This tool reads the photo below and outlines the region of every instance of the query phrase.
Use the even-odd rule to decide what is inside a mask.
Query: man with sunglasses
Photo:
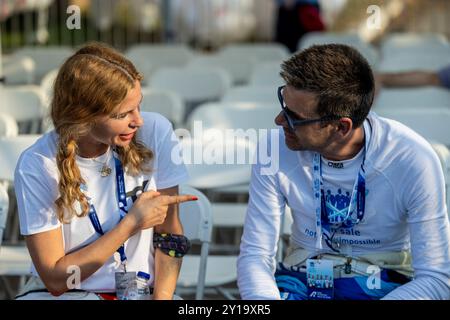
[[[269,138],[258,146],[272,151],[271,144],[279,144],[279,154],[271,154],[272,160],[279,159],[279,171],[269,173],[263,170],[265,165],[259,162],[253,165],[249,202],[238,262],[238,285],[242,299],[450,299],[450,230],[444,192],[444,179],[439,160],[429,143],[419,135],[400,123],[380,117],[370,111],[374,95],[374,79],[372,71],[366,60],[354,49],[346,45],[331,44],[314,46],[296,54],[282,64],[281,76],[287,84],[277,89],[281,110],[274,122],[281,127],[279,140]],[[289,251],[281,264],[275,261],[281,223],[287,205],[291,210],[293,220]],[[308,279],[328,279],[328,288],[315,288]]]

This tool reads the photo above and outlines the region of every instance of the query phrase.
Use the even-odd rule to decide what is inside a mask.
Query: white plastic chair
[[[5,292],[9,298],[13,298],[14,294],[9,282],[3,277],[16,276],[20,276],[19,288],[25,283],[25,276],[29,275],[30,272],[31,260],[28,250],[24,245],[17,246],[7,245],[2,245],[3,236],[6,225],[9,210],[9,199],[7,191],[7,185],[0,183],[0,279],[3,283],[3,287],[5,288]]]
[[[218,54],[201,55],[199,54],[195,55],[193,59],[189,62],[188,67],[203,68],[220,68],[228,72],[231,77],[233,85],[241,85],[249,83],[249,78],[253,70],[256,63],[255,59],[253,57],[245,56],[229,56],[218,53]]]
[[[263,133],[268,135],[272,133],[266,129],[276,129],[274,118],[280,110],[271,105],[254,103],[209,103],[200,106],[188,117],[187,126],[193,133],[202,131],[204,136],[193,140],[182,140],[182,146],[188,144],[187,152],[190,147],[193,151],[200,150],[217,149],[226,151],[231,150],[240,154],[242,159],[238,164],[237,157],[235,162],[230,161],[226,164],[186,164],[191,177],[189,183],[197,188],[208,189],[216,193],[226,193],[247,194],[251,171],[251,164],[254,159],[257,141]],[[184,156],[188,154],[185,149]]]
[[[3,75],[5,78],[5,85],[32,85],[35,81],[35,62],[31,58],[26,56],[18,57],[12,55],[2,57],[3,69]]]
[[[447,146],[450,146],[450,109],[434,109],[425,107],[421,109],[401,110],[379,110],[377,113],[381,116],[396,120],[406,125],[421,135],[426,139],[430,141],[437,141]]]
[[[156,112],[161,114],[171,121],[174,125],[174,127],[181,127],[186,114],[184,103],[180,96],[174,92],[165,90],[160,90],[148,88],[143,88],[142,91],[143,96],[143,100],[141,106],[141,111],[152,112]]]
[[[5,230],[9,206],[9,197],[7,191],[7,189],[5,185],[0,183],[0,253],[1,251],[1,246],[3,238],[4,228]]]
[[[273,61],[271,60],[279,61],[283,60],[289,57],[290,53],[286,47],[280,44],[276,43],[236,43],[234,44],[230,44],[224,47],[220,50],[220,54],[225,57],[252,57],[259,61]]]
[[[313,45],[327,44],[334,43],[340,43],[349,45],[353,45],[359,43],[363,41],[357,33],[347,32],[343,33],[331,32],[309,32],[302,37],[299,41],[298,46],[298,50],[302,50],[307,48]]]
[[[259,64],[255,66],[251,75],[249,83],[250,86],[271,86],[273,89],[284,84],[284,81],[280,75],[281,67],[281,62],[277,62],[268,62]]]
[[[281,110],[279,104],[272,104],[252,102],[243,103],[235,102],[222,102],[220,103],[209,103],[199,106],[189,117],[187,123],[187,127],[193,129],[196,121],[200,121],[203,129],[219,129],[223,130],[228,129],[241,129],[245,130],[250,129],[271,129],[277,127],[273,120]]]
[[[0,137],[10,137],[17,136],[19,131],[17,123],[14,118],[9,115],[5,113],[0,113]]]
[[[188,68],[160,68],[153,76],[150,82],[150,88],[171,90],[179,94],[185,101],[194,101],[217,100],[221,98],[231,85],[231,80],[228,74],[222,70],[218,69]]]
[[[185,104],[187,115],[200,104],[209,101],[218,101],[231,86],[231,77],[227,72],[221,69],[189,68],[162,68],[155,72],[150,80],[150,87],[160,90],[169,90],[178,94],[182,99]]]
[[[0,112],[8,114],[15,119],[19,126],[19,133],[37,133],[39,132],[42,120],[45,113],[42,104],[42,94],[39,87],[35,86],[22,86],[20,87],[0,87],[0,98],[2,102],[0,106]]]
[[[207,197],[197,190],[189,186],[184,185],[180,187],[180,193],[187,193],[197,195],[199,200],[180,204],[180,219],[182,223],[185,235],[192,240],[198,240],[201,244],[201,251],[200,255],[193,255],[189,254],[184,257],[180,273],[177,284],[177,293],[181,292],[185,289],[189,288],[196,287],[196,300],[203,299],[205,289],[210,289],[221,294],[230,299],[235,298],[226,290],[220,286],[237,280],[237,270],[236,268],[237,256],[208,255],[209,247],[211,240],[213,222],[211,205]]]
[[[450,46],[448,41],[445,36],[446,35],[435,33],[427,33],[423,34],[415,33],[393,33],[386,36],[381,45],[381,51],[384,58],[393,57],[398,55],[417,54],[422,54],[422,55],[436,52],[448,54],[450,53]]]
[[[377,70],[380,72],[402,72],[422,70],[429,71],[436,71],[449,65],[450,65],[450,49],[449,52],[445,53],[436,52],[424,53],[423,54],[413,51],[400,54],[400,53],[394,56],[388,56],[383,58],[380,63]]]
[[[222,140],[221,137],[215,137],[208,134],[206,139],[193,139],[185,138],[181,140],[180,145],[183,155],[183,161],[187,168],[190,178],[188,182],[189,185],[202,190],[216,190],[220,188],[233,186],[247,183],[250,181],[251,169],[250,161],[254,159],[255,146],[256,145],[244,138],[228,139],[224,136]],[[219,153],[210,153],[206,150],[217,150],[219,149],[223,151],[223,155],[219,160],[223,160],[219,164],[213,156]],[[230,152],[231,158],[227,161],[227,152]],[[207,156],[211,155],[211,159]]]
[[[139,44],[129,48],[126,52],[125,55],[133,62],[140,72],[144,74],[144,83],[148,84],[153,74],[157,69],[165,67],[181,67],[186,66],[193,56],[193,52],[186,45],[178,44]]]
[[[30,275],[30,269],[32,261],[29,253],[27,247],[23,245],[19,246],[11,246],[2,246],[0,249],[0,276],[17,276],[24,277]],[[25,283],[23,280],[21,285]]]
[[[180,273],[176,287],[196,287],[196,300],[202,299],[204,294],[209,246],[211,241],[212,223],[212,218],[211,205],[205,195],[199,191],[187,185],[182,185],[179,190],[180,194],[192,194],[198,197],[197,201],[182,203],[179,207],[179,214],[180,220],[183,226],[184,234],[192,243],[199,242],[201,245],[200,255],[193,255],[189,254],[184,256]]]
[[[425,111],[429,108],[435,109],[439,108],[450,109],[450,91],[444,88],[430,87],[420,87],[418,88],[383,88],[375,99],[372,109],[376,112],[380,113],[384,110],[400,110],[421,109]]]
[[[271,104],[275,106],[279,106],[278,96],[276,91],[277,87],[272,85],[268,86],[266,85],[262,86],[258,85],[250,85],[244,86],[234,87],[227,91],[223,97],[222,96],[221,102],[250,102]]]
[[[42,135],[20,135],[13,137],[6,137],[0,138],[0,180],[3,180],[11,182],[14,180],[14,173],[17,162],[19,158],[23,151],[33,144]]]
[[[358,34],[354,33],[339,33],[317,32],[312,32],[306,34],[299,42],[298,46],[298,50],[302,50],[316,44],[318,45],[335,43],[339,44],[343,44],[351,46],[358,50],[367,60],[371,66],[375,69],[377,69],[379,64],[379,55],[377,50],[370,44],[364,41]]]
[[[50,71],[59,68],[63,64],[66,59],[74,53],[72,49],[68,47],[62,46],[49,46],[47,47],[24,47],[18,50],[14,54],[14,56],[21,57],[30,57],[35,63],[35,83],[40,83],[43,77]]]
[[[49,71],[43,78],[40,84],[41,91],[43,96],[43,105],[45,109],[49,109],[50,103],[53,96],[54,84],[59,71],[58,69],[54,69],[54,70]]]
[[[19,158],[23,151],[33,144],[41,135],[20,135],[13,137],[6,137],[0,138],[0,182],[3,182],[7,188],[13,186],[14,172]],[[10,234],[9,236],[12,243],[18,242],[19,234],[19,224],[18,215],[15,213],[17,209],[14,205],[10,210],[12,213],[12,219],[8,223],[10,230]],[[15,202],[11,203],[15,205]]]

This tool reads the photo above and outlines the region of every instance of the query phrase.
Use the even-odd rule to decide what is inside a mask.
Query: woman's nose
[[[131,123],[130,124],[131,127],[138,127],[142,126],[144,122],[142,117],[139,111],[137,110],[133,116],[133,119]]]

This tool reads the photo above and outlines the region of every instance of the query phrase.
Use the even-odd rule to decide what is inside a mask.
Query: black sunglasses
[[[288,109],[284,102],[283,95],[282,97],[282,92],[285,86],[284,85],[279,87],[278,88],[278,98],[285,118],[288,123],[290,129],[294,131],[295,131],[295,127],[309,124],[317,122],[327,121],[340,119],[342,117],[334,115],[326,116],[320,118],[310,119],[300,120],[291,118],[294,116],[294,115],[292,111]]]

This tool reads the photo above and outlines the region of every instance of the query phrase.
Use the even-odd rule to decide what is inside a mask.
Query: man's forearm
[[[155,256],[155,275],[154,294],[153,296],[155,300],[171,300],[175,291],[178,277],[182,262],[182,258],[177,258],[169,256],[164,253],[159,249],[156,249]]]

